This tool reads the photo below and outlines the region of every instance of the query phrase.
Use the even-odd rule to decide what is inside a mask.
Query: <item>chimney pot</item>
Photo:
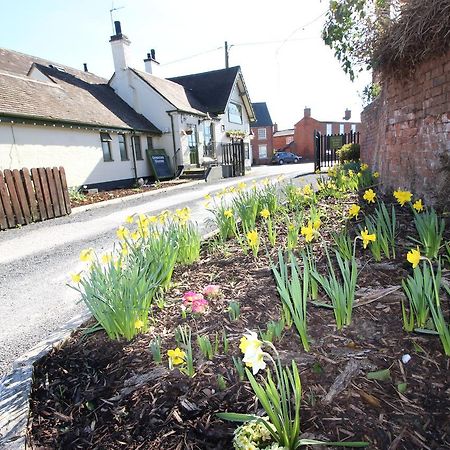
[[[311,108],[305,107],[304,110],[304,116],[305,118],[310,117],[311,117]]]
[[[114,25],[116,34],[118,36],[122,34],[120,21],[114,21]]]
[[[147,59],[151,59],[151,54],[149,53],[147,53]]]
[[[154,60],[156,60],[155,54],[155,50],[153,49],[151,49],[150,54],[151,54],[151,58]]]
[[[87,63],[83,63],[84,72],[88,72],[88,70]]]

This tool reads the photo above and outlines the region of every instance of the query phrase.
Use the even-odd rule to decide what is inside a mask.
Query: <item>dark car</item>
[[[290,152],[281,151],[274,153],[274,154],[271,159],[271,163],[273,164],[277,164],[281,165],[287,163],[299,163],[302,158],[303,157]]]

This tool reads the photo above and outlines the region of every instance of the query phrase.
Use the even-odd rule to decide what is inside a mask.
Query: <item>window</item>
[[[339,134],[344,134],[345,131],[344,130],[345,127],[344,124],[340,124],[339,127]]]
[[[267,138],[266,133],[266,128],[258,128],[257,132],[258,138],[262,140]]]
[[[228,118],[229,122],[238,124],[242,124],[242,106],[234,103],[230,103],[228,109]]]
[[[134,147],[135,155],[137,160],[143,160],[142,150],[141,145],[140,136],[132,136],[132,142]]]
[[[286,145],[287,145],[294,141],[294,140],[293,136],[287,136],[286,139]]]
[[[126,142],[126,138],[124,134],[120,134],[118,135],[119,141],[119,146],[121,159],[122,161],[126,161],[129,160],[127,147]]]
[[[259,154],[259,158],[267,158],[267,145],[263,144],[265,145],[260,145],[258,146]]]
[[[106,162],[113,161],[111,151],[111,140],[112,142],[111,136],[107,133],[100,133],[101,144],[103,153],[103,160]]]
[[[356,131],[356,124],[351,124],[351,130],[354,134]]]
[[[330,123],[326,124],[326,133],[327,135],[331,135],[332,133],[332,125],[333,124]]]
[[[154,146],[153,148],[153,138],[151,136],[147,136],[147,149],[149,150],[153,150]]]

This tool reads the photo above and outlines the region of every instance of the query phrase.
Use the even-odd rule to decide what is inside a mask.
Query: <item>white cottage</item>
[[[230,132],[240,131],[249,149],[250,122],[255,118],[241,71],[238,67],[166,79],[157,76],[154,72],[158,65],[153,51],[145,58],[145,72],[129,66],[130,41],[121,32],[120,23],[116,22],[116,33],[111,40],[115,71],[109,81],[87,71],[87,67],[82,71],[28,55],[0,48],[0,170],[27,167],[65,166],[69,186],[95,186],[101,188],[130,185],[138,179],[152,177],[146,149],[161,149],[169,156],[174,174],[178,166],[199,167],[207,156],[221,162],[222,145],[230,142]],[[251,166],[251,152],[247,151],[246,165]]]

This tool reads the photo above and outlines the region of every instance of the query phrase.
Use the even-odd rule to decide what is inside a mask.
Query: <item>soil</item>
[[[164,181],[157,183],[136,188],[129,188],[115,189],[107,191],[100,191],[94,194],[85,194],[83,198],[75,199],[71,197],[70,201],[72,208],[80,206],[92,204],[114,199],[147,192],[174,186],[192,181],[189,179],[180,179],[178,180]]]
[[[240,381],[231,358],[240,356],[239,340],[246,329],[265,330],[268,321],[280,319],[281,305],[270,268],[270,258],[277,258],[277,249],[267,249],[262,245],[258,259],[245,255],[234,240],[220,246],[211,241],[205,244],[200,261],[188,267],[180,267],[175,270],[173,288],[167,293],[163,309],[155,305],[152,312],[154,326],[148,333],[139,335],[130,342],[110,341],[104,332],[85,334],[80,330],[61,348],[55,349],[36,365],[32,395],[29,439],[33,449],[231,449],[235,424],[218,419],[215,413],[227,411],[262,414],[261,409],[248,382]],[[281,338],[273,341],[284,363],[297,362],[301,374],[303,393],[301,429],[305,437],[328,440],[368,441],[371,449],[409,450],[450,448],[450,403],[449,362],[437,336],[404,332],[402,328],[401,301],[404,297],[400,282],[412,271],[404,256],[412,246],[407,236],[414,236],[412,216],[406,209],[396,208],[399,227],[396,259],[374,263],[369,252],[358,244],[357,255],[359,270],[357,296],[351,325],[337,331],[332,310],[309,305],[308,332],[312,350],[305,352],[294,327],[284,330]],[[167,366],[166,350],[176,347],[173,330],[180,324],[189,324],[192,329],[196,376],[190,378],[176,369],[170,371]],[[221,285],[222,297],[210,301],[206,314],[182,318],[180,311],[182,293],[189,290],[200,291],[209,283]],[[321,205],[328,215],[322,219],[322,233],[325,241],[330,241],[330,231],[342,227],[342,208],[351,198],[344,200],[329,199]],[[221,336],[225,329],[230,349],[225,353],[221,340],[218,354],[210,361],[204,358],[196,344],[196,335]],[[161,337],[163,364],[155,364],[149,346],[155,336]],[[384,381],[368,379],[367,373],[390,368],[390,379]],[[241,310],[238,320],[232,321],[228,313],[229,301],[240,302]],[[324,268],[326,261],[321,244],[314,243],[314,251],[319,267]],[[341,374],[348,374],[341,391],[332,396],[330,390]],[[227,386],[218,385],[218,374],[223,376]],[[404,365],[401,358],[408,353],[412,359]],[[278,239],[284,246],[285,238],[280,229]],[[397,386],[406,382],[406,389],[402,394]]]

